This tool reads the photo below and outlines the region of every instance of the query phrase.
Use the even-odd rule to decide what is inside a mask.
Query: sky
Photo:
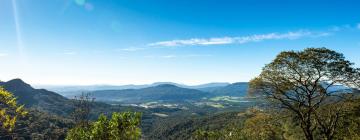
[[[271,62],[280,51],[299,50],[310,47],[326,47],[344,54],[347,59],[355,63],[360,68],[360,1],[340,0],[195,0],[0,0],[0,80],[5,81],[15,78],[20,78],[31,84],[56,85],[81,85],[104,84],[118,85],[129,84],[143,84],[168,81],[192,85],[213,82],[246,82],[258,75],[266,64]]]

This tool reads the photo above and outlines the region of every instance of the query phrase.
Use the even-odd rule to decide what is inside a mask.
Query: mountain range
[[[241,84],[237,83],[217,87],[217,84],[211,84],[215,87],[207,86],[197,89],[186,88],[177,86],[173,84],[162,83],[157,85],[143,88],[135,89],[109,90],[100,90],[92,91],[92,95],[96,97],[96,101],[103,101],[116,100],[120,99],[126,102],[133,102],[142,103],[146,101],[162,101],[160,100],[175,102],[175,104],[188,100],[195,100],[194,104],[185,104],[183,109],[179,107],[171,108],[172,107],[159,106],[155,108],[147,108],[136,106],[108,105],[110,104],[99,102],[93,102],[91,105],[91,111],[90,115],[91,119],[96,119],[99,114],[109,115],[113,112],[134,111],[143,113],[142,118],[142,126],[141,126],[145,136],[150,139],[159,139],[156,137],[162,134],[164,138],[171,135],[171,130],[179,130],[179,134],[188,130],[189,124],[193,124],[191,119],[191,118],[198,117],[226,109],[209,106],[196,106],[197,100],[207,97],[213,97],[221,94],[225,95],[229,94],[232,88],[237,92],[242,92],[246,90],[239,88],[240,85],[244,87],[245,82]],[[20,79],[14,79],[6,82],[0,82],[0,86],[12,93],[17,97],[18,104],[24,104],[31,113],[31,123],[27,120],[22,121],[19,129],[21,134],[31,134],[35,131],[40,134],[47,133],[47,131],[55,131],[62,130],[72,126],[72,121],[70,121],[71,115],[75,108],[73,99],[67,98],[55,92],[50,91],[46,89],[37,89],[26,83]],[[200,127],[203,123],[202,119],[198,119],[194,124]],[[191,132],[197,128],[196,126],[191,126]],[[159,113],[170,117],[158,116]],[[205,88],[213,88],[210,90],[201,90]],[[209,118],[209,120],[220,120],[215,118]],[[23,127],[25,126],[34,126],[24,129]],[[221,115],[222,120],[229,120],[225,118]],[[246,104],[241,108],[247,108]],[[42,127],[37,126],[40,122]],[[239,93],[239,95],[243,95],[245,93]],[[227,91],[223,93],[222,91]]]
[[[101,101],[115,101],[129,103],[138,103],[156,101],[165,101],[180,102],[188,100],[198,100],[209,95],[207,94],[209,93],[198,90],[179,87],[171,84],[162,84],[156,86],[143,88],[139,89],[135,89],[113,90],[101,90],[90,92],[92,96],[96,98],[96,100]]]
[[[144,88],[136,89],[110,90],[99,90],[88,92],[99,101],[106,101],[128,103],[159,102],[157,101],[174,102],[193,101],[219,96],[235,96],[239,97],[246,96],[247,93],[248,83],[238,83],[223,85],[219,86],[219,84],[210,84],[202,86],[198,86],[198,89],[192,88],[186,88],[182,86],[178,86],[178,84],[173,84],[165,83],[167,84],[162,84],[154,86]]]
[[[188,85],[171,82],[157,82],[150,84],[136,85],[132,84],[126,85],[83,85],[85,86],[79,85],[67,85],[69,86],[63,85],[55,85],[57,86],[51,85],[37,85],[34,87],[47,89],[61,94],[68,97],[69,96],[83,92],[88,92],[100,90],[113,90],[134,89],[138,89],[156,86],[166,84],[174,85],[178,87],[194,89],[208,90],[229,85],[230,85],[230,83],[222,82],[217,82],[209,83],[198,85]]]
[[[87,92],[98,101],[109,102],[138,103],[159,101],[174,102],[181,102],[190,100],[193,101],[219,96],[246,96],[248,85],[248,83],[243,82],[230,84],[228,83],[212,83],[194,86],[188,86],[186,85],[168,82],[160,82],[149,85],[123,86],[92,86],[92,88],[86,89],[86,87],[75,87],[61,88],[65,91],[66,90],[70,92],[62,92],[57,93],[43,89],[36,89],[31,86],[20,79],[15,79],[7,82],[0,82],[0,86],[2,86],[7,90],[15,94],[15,96],[19,97],[19,103],[24,104],[28,107],[39,107],[45,110],[50,110],[53,112],[57,112],[60,114],[65,111],[61,110],[60,111],[58,106],[65,106],[71,104],[70,98],[79,95],[83,92]],[[67,110],[72,107],[66,107]],[[126,87],[130,89],[122,89]]]
[[[58,115],[69,118],[76,107],[74,99],[69,99],[55,92],[49,91],[45,89],[36,89],[31,86],[20,79],[15,79],[5,82],[0,82],[0,87],[2,87],[6,90],[12,93],[17,99],[18,104],[25,105],[26,108],[31,109],[31,108],[46,113]],[[132,110],[134,111],[147,112],[141,108],[135,107],[115,106],[100,102],[92,102],[91,105],[92,111],[90,114],[91,118],[94,119],[100,114],[106,114],[110,112],[120,112],[126,110]]]

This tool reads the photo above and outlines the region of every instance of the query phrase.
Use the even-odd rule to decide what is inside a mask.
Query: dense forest
[[[81,94],[71,99],[66,98],[56,93],[42,89],[35,89],[19,79],[6,82],[0,82],[0,139],[56,139],[79,140],[104,140],[123,139],[127,140],[140,139],[183,139],[206,140],[236,140],[240,139],[271,140],[275,139],[284,140],[346,139],[353,140],[360,139],[360,68],[354,68],[354,64],[346,59],[343,54],[324,48],[309,48],[301,51],[284,51],[277,55],[275,59],[264,67],[261,73],[247,84],[239,83],[228,85],[224,88],[200,90],[190,89],[167,84],[135,90],[105,90]],[[103,101],[109,99],[102,95],[112,98],[127,98],[126,104],[158,101],[164,104],[160,106],[151,107],[149,102],[146,107],[142,105],[129,105],[119,104],[120,100]],[[248,101],[233,101],[231,97],[246,92]],[[234,94],[234,89],[240,93]]]

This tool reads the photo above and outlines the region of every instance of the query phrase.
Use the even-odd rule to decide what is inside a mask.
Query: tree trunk
[[[311,129],[311,125],[306,124],[302,124],[301,127],[305,136],[306,140],[314,140],[313,135]]]

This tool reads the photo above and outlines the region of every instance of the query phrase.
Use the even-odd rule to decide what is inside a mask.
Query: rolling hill
[[[169,84],[163,84],[157,86],[144,88],[140,89],[136,89],[114,90],[102,90],[91,92],[91,95],[97,99],[95,100],[102,101],[115,101],[127,103],[136,103],[156,101],[180,102],[182,102],[188,100],[198,100],[209,95],[209,93],[194,89],[192,89],[184,88]]]
[[[216,88],[212,90],[208,91],[214,96],[233,96],[242,97],[247,95],[248,88],[249,84],[246,82],[238,82],[222,87]]]
[[[19,104],[23,104],[28,108],[34,108],[45,111],[45,112],[49,112],[61,115],[64,115],[72,109],[70,100],[54,92],[49,91],[44,89],[35,89],[31,86],[20,79],[14,79],[7,82],[0,82],[0,86],[1,86],[8,91],[12,93],[17,97],[18,101]]]
[[[216,82],[197,85],[188,85],[171,82],[157,82],[150,84],[136,85],[132,84],[126,85],[87,85],[83,86],[75,85],[70,85],[66,86],[66,85],[61,86],[61,85],[57,86],[51,85],[39,85],[35,86],[38,88],[42,88],[50,90],[60,94],[66,97],[71,98],[82,93],[83,92],[90,92],[102,90],[116,90],[135,89],[139,89],[157,86],[166,84],[175,85],[175,86],[183,88],[196,89],[207,92],[208,91],[223,87],[224,87],[231,84],[230,83],[220,82]]]

